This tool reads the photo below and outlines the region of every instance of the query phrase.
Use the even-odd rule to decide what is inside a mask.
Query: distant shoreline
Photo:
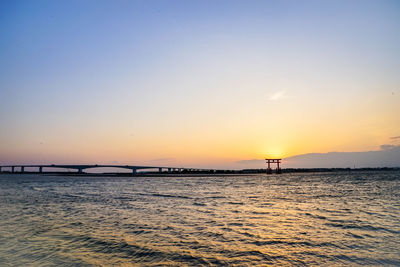
[[[43,176],[74,176],[78,177],[83,176],[89,176],[128,177],[170,177],[181,176],[183,177],[188,176],[192,177],[209,176],[240,176],[262,174],[266,174],[266,169],[244,169],[242,170],[218,170],[214,172],[202,171],[193,171],[171,172],[139,172],[135,174],[131,173],[117,173],[113,172],[103,173],[88,173],[66,172],[18,172],[4,171],[0,172],[0,175],[5,174],[13,174],[17,175],[30,174],[39,174]],[[400,167],[384,167],[380,168],[292,168],[282,169],[282,173],[314,173],[327,172],[349,172],[372,171],[400,171]]]

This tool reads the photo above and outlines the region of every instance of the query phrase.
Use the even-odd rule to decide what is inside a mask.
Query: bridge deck
[[[111,165],[105,164],[107,165],[95,164],[91,165],[87,164],[83,165],[79,164],[55,164],[37,165],[31,164],[29,165],[4,165],[0,166],[0,172],[5,168],[11,168],[11,171],[14,172],[16,168],[20,168],[20,172],[24,172],[25,168],[38,168],[39,172],[43,172],[43,168],[54,168],[71,169],[75,169],[79,172],[84,172],[82,171],[86,169],[99,168],[117,168],[133,170],[131,171],[135,174],[137,170],[154,169],[158,169],[160,173],[165,169],[169,171],[174,171],[176,170],[181,171],[185,170],[198,171],[215,171],[212,169],[186,168],[182,167],[150,166],[123,165]]]

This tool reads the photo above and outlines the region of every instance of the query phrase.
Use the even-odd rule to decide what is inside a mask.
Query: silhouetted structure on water
[[[272,174],[272,170],[270,165],[271,163],[275,163],[277,164],[276,173],[277,174],[281,174],[282,172],[279,164],[280,164],[282,159],[265,159],[267,164],[268,164],[268,167],[266,173],[268,174]]]

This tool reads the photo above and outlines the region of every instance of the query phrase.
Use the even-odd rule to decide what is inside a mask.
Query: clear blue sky
[[[291,156],[308,152],[357,151],[373,150],[386,143],[397,145],[391,137],[400,135],[400,72],[400,1],[370,1],[2,1],[0,9],[0,162],[104,162],[145,163],[163,161],[173,164],[231,166],[235,161],[272,156]]]

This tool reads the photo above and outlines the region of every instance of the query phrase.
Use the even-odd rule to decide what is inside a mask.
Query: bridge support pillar
[[[79,168],[78,171],[78,173],[83,173],[83,169],[81,168]]]
[[[43,167],[39,167],[39,173],[42,173],[43,171]]]
[[[279,161],[278,160],[277,165],[276,173],[279,174],[281,173],[281,170],[279,165]]]
[[[14,172],[15,167],[13,165],[11,168],[11,172]]]
[[[21,171],[23,174],[24,170],[24,166],[21,167]]]
[[[162,168],[159,168],[159,172],[161,173],[162,172]]]
[[[171,172],[171,168],[168,168],[168,172]]]
[[[137,169],[132,169],[132,173],[135,174],[137,174]]]
[[[0,172],[2,172],[2,167],[0,165]]]

